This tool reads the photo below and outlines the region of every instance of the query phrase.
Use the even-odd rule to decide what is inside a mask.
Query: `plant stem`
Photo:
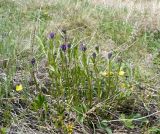
[[[111,72],[111,60],[109,58],[108,67],[108,86],[107,99],[109,96],[110,92],[111,88],[110,90],[111,86],[110,88],[111,80],[111,74],[110,76]]]

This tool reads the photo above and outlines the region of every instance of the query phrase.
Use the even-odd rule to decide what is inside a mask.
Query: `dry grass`
[[[123,16],[125,21],[135,20],[136,18],[136,24],[141,23],[140,26],[142,26],[142,25],[150,27],[155,30],[156,29],[160,26],[159,22],[160,20],[160,1],[158,0],[93,0],[94,3],[100,5],[98,4],[102,5],[102,4],[106,7],[111,7],[115,9],[126,9],[128,12],[128,14],[124,16]],[[137,14],[138,11],[139,16],[135,15]]]
[[[141,12],[145,12],[145,10],[149,10],[152,13],[157,13],[159,12],[160,4],[159,0],[93,0],[94,3],[99,4],[103,4],[108,7],[110,6],[116,8],[127,8],[131,10],[137,10]]]

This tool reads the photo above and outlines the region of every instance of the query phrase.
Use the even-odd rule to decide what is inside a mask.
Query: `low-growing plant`
[[[129,77],[127,66],[119,59],[117,62],[112,59],[113,52],[108,52],[108,59],[103,59],[100,55],[98,48],[92,54],[88,53],[87,46],[82,43],[77,45],[78,44],[73,43],[67,39],[67,33],[68,32],[64,31],[60,34],[51,32],[48,39],[42,44],[42,41],[38,38],[41,42],[41,46],[40,47],[44,53],[48,61],[48,67],[49,75],[52,81],[52,86],[50,87],[50,91],[54,97],[61,97],[69,101],[73,98],[73,105],[77,105],[81,102],[84,102],[87,106],[91,107],[97,97],[99,101],[109,98],[120,92],[120,87],[125,88],[130,88],[128,81],[125,77]],[[62,35],[62,40],[61,38]]]
[[[0,26],[0,133],[14,133],[26,131],[29,133],[28,130],[45,133],[66,133],[71,134],[80,130],[83,133],[114,133],[121,125],[126,131],[129,130],[146,131],[150,133],[159,133],[158,117],[159,97],[159,91],[155,91],[159,88],[158,74],[151,79],[143,73],[148,71],[148,69],[143,69],[144,59],[147,54],[154,59],[152,73],[158,72],[159,66],[159,31],[155,32],[151,30],[151,32],[147,32],[147,28],[143,29],[139,28],[141,24],[132,22],[133,16],[128,15],[128,9],[113,9],[108,7],[95,5],[88,0],[83,1],[79,0],[56,0],[52,3],[48,4],[44,2],[35,0],[31,1],[20,1],[2,0],[0,7],[1,17]],[[48,31],[54,28],[56,32],[50,32],[46,38]],[[143,15],[134,11],[135,15]],[[125,16],[129,17],[124,21]]]
[[[1,134],[6,134],[7,132],[7,128],[1,128],[0,130]]]

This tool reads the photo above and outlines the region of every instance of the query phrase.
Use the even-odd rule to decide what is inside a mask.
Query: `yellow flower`
[[[124,71],[120,70],[119,72],[119,76],[122,76],[126,73]]]
[[[68,123],[66,126],[66,127],[68,134],[72,134],[73,133],[74,125],[73,123]]]
[[[100,72],[101,75],[106,77],[111,76],[115,73],[111,72]]]
[[[23,88],[22,84],[17,84],[16,87],[16,91],[18,92],[23,90]]]
[[[99,73],[103,76],[106,76],[106,72],[101,72]]]

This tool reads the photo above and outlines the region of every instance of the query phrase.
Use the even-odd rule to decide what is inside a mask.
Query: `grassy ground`
[[[87,133],[92,134],[119,133],[131,133],[160,134],[160,126],[160,84],[159,80],[160,72],[160,39],[159,22],[160,18],[157,10],[159,5],[158,1],[150,2],[150,7],[145,0],[147,6],[143,8],[139,2],[119,1],[123,6],[117,6],[112,3],[107,6],[96,1],[80,0],[38,0],[15,0],[0,0],[0,133],[24,133],[28,134],[37,133]],[[54,37],[51,36],[51,32],[54,32]],[[131,5],[135,5],[134,9]]]

